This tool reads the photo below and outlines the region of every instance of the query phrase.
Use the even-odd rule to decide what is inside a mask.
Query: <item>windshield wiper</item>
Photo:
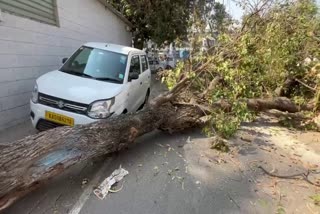
[[[63,72],[76,75],[79,76],[87,77],[90,78],[94,79],[96,78],[92,76],[84,73],[73,71],[75,70],[60,70]]]
[[[120,80],[106,77],[94,77],[90,75],[83,73],[82,72],[80,76],[86,77],[97,80],[102,81],[110,81],[120,83],[122,83]]]
[[[121,83],[123,82],[117,79],[111,78],[106,78],[108,77],[104,78],[94,78],[94,79],[102,81],[110,81],[120,83]]]
[[[80,73],[80,76],[86,77],[94,79],[96,79],[96,78],[90,75],[84,73]]]

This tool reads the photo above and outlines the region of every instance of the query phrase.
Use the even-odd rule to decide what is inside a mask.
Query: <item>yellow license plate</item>
[[[59,114],[47,111],[45,113],[45,119],[50,121],[58,123],[63,125],[74,126],[74,119],[70,117],[69,117]]]

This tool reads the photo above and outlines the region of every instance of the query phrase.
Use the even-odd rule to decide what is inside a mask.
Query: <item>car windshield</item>
[[[63,65],[60,71],[74,75],[80,76],[93,79],[117,83],[123,83],[127,62],[127,56],[122,54],[112,52],[94,48],[88,47],[83,46]]]

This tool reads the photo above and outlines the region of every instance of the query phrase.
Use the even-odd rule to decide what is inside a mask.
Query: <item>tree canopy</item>
[[[225,31],[225,28],[230,24],[232,19],[230,15],[227,13],[225,5],[221,3],[214,0],[200,0],[197,5],[201,5],[202,9],[200,11],[201,15],[202,13],[202,18],[206,23],[206,27],[210,29],[212,36],[214,36]]]
[[[172,42],[178,38],[186,38],[187,34],[188,25],[190,10],[190,0],[177,0],[173,1],[167,0],[120,0],[122,1],[114,0],[107,0],[112,5],[128,19],[134,26],[135,40],[136,46],[141,48],[143,41],[150,39],[159,45],[163,44],[166,40],[168,42]]]

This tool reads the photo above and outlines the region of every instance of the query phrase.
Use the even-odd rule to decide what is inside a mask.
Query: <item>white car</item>
[[[155,72],[153,73],[160,71],[161,71],[165,69],[164,65],[159,62],[160,60],[157,58],[153,58],[149,57],[148,60],[150,67],[151,72]]]
[[[161,61],[160,62],[161,67],[164,69],[172,69],[176,67],[176,61],[175,59],[171,57],[167,57],[167,58]]]
[[[176,67],[176,60],[174,58],[170,57],[168,57],[166,61],[166,66],[167,64],[166,68],[168,69],[172,69]]]
[[[31,110],[31,119],[34,127],[40,130],[45,130],[63,125],[73,126],[77,124],[86,124],[107,118],[113,115],[118,115],[136,111],[142,108],[147,101],[150,94],[151,78],[151,74],[145,52],[129,47],[111,44],[101,43],[87,43],[81,47],[68,59],[63,59],[64,65],[58,70],[52,71],[43,75],[37,79],[30,102]]]

